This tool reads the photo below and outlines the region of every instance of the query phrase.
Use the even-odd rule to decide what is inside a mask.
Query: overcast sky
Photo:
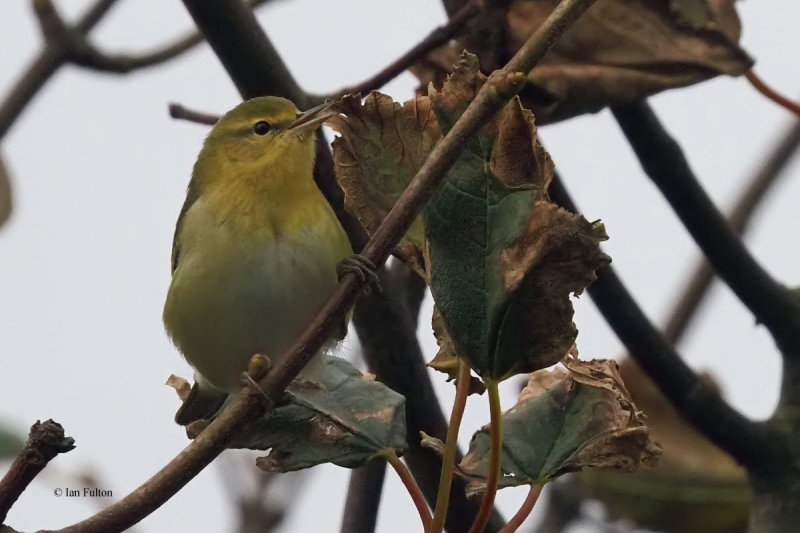
[[[80,486],[69,474],[91,468],[115,496],[127,494],[169,460],[187,443],[182,430],[171,421],[179,400],[162,382],[172,373],[190,377],[191,371],[165,336],[160,314],[168,285],[171,239],[190,171],[207,128],[167,118],[168,101],[211,112],[224,112],[240,99],[209,47],[201,46],[176,61],[126,77],[95,74],[71,67],[61,69],[23,114],[1,146],[13,179],[15,213],[0,233],[0,420],[24,433],[34,420],[54,418],[77,440],[77,449],[55,460],[16,504],[7,522],[20,530],[61,527],[90,515],[103,500],[56,498],[54,488]],[[657,191],[645,179],[608,112],[542,128],[542,138],[588,219],[603,219],[611,239],[605,248],[622,276],[652,318],[660,321],[697,256],[697,250]],[[437,0],[409,0],[402,2],[285,0],[261,9],[259,18],[301,84],[309,91],[324,92],[364,79],[411,46],[446,17]],[[682,144],[694,169],[720,206],[727,206],[791,117],[755,93],[744,80],[727,78],[659,95],[651,103]],[[734,405],[752,417],[767,417],[775,404],[780,363],[772,341],[727,289],[718,285],[682,350],[693,366],[713,369]],[[798,62],[800,5],[796,0],[740,1],[744,46],[757,60],[757,72],[790,96],[800,95]],[[764,205],[747,240],[754,253],[777,278],[792,286],[800,282],[796,205],[800,196],[800,161],[796,160]],[[98,44],[113,51],[149,49],[184,33],[192,24],[181,2],[157,0],[121,1],[92,35]],[[215,464],[140,525],[143,532],[229,531],[234,511]],[[337,467],[318,467],[283,531],[337,532],[348,472]],[[5,95],[41,45],[28,2],[17,0],[0,4],[0,99]],[[587,296],[576,301],[579,348],[583,357],[611,357],[622,350]],[[390,472],[379,522],[379,532],[418,531],[418,518],[405,491]],[[461,442],[488,419],[483,399],[471,399]],[[397,99],[409,98],[416,81],[406,74],[384,89]],[[515,511],[525,492],[502,491],[499,504],[507,516]],[[434,354],[428,301],[419,329],[428,355]],[[66,16],[75,17],[88,2],[65,0],[56,3]],[[438,375],[432,376],[449,412],[453,389]],[[504,407],[513,405],[513,390],[505,390]]]

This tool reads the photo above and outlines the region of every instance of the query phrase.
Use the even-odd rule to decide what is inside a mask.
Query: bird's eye
[[[260,135],[265,135],[271,130],[271,126],[268,122],[264,121],[259,121],[253,126],[253,130],[255,134]]]

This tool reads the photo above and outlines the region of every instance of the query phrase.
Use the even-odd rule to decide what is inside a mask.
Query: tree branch
[[[647,174],[660,190],[715,269],[737,296],[768,329],[784,352],[800,354],[800,299],[774,280],[751,255],[725,219],[715,207],[693,174],[678,144],[670,137],[646,102],[640,102],[611,109]]]
[[[1,228],[11,215],[13,208],[11,181],[2,155],[0,152],[0,226]]]
[[[392,63],[370,78],[358,84],[343,88],[329,95],[315,97],[320,103],[326,99],[337,99],[346,94],[367,93],[373,90],[378,89],[402,73],[420,59],[436,48],[445,44],[455,37],[468,21],[472,19],[481,9],[476,0],[469,0],[450,18],[446,24],[436,28],[421,41]]]
[[[734,232],[742,235],[747,228],[752,216],[766,194],[777,181],[785,167],[795,154],[800,146],[800,121],[794,121],[792,125],[782,136],[763,162],[758,165],[758,170],[741,193],[727,219]],[[664,336],[672,345],[680,341],[706,294],[714,277],[713,269],[706,259],[701,259],[681,292],[681,296],[668,314],[668,321],[664,328]]]
[[[170,117],[176,119],[185,120],[205,125],[212,126],[221,118],[217,115],[196,111],[189,109],[180,104],[170,103],[168,107]]]
[[[783,439],[772,434],[765,424],[757,423],[747,419],[723,400],[716,390],[694,372],[649,321],[615,273],[612,267],[606,267],[597,273],[597,278],[587,289],[605,319],[636,361],[680,414],[699,431],[749,470],[757,470],[764,467],[773,467],[786,457]],[[550,187],[550,195],[558,204],[574,212],[579,212],[560,179],[555,176]]]
[[[351,471],[347,494],[340,531],[344,533],[374,533],[386,472],[386,461],[382,458],[374,458],[365,465]]]
[[[444,441],[448,426],[432,385],[416,334],[416,310],[412,307],[424,290],[424,283],[413,271],[408,278],[403,276],[409,269],[399,262],[390,269],[382,269],[379,274],[383,292],[360,297],[352,318],[363,349],[363,356],[370,371],[376,375],[377,379],[406,398],[406,420],[409,448],[403,456],[431,507],[436,505],[442,461],[440,456],[420,444],[420,430]],[[460,478],[455,478],[445,525],[450,533],[467,532],[477,513],[479,502],[465,498],[465,482]],[[495,512],[486,532],[497,532],[503,525],[502,517]]]
[[[109,533],[124,530],[151,513],[177,492],[224,450],[231,437],[256,418],[263,415],[270,398],[277,398],[335,330],[363,288],[364,282],[353,272],[342,277],[336,289],[292,346],[277,359],[272,369],[260,382],[261,393],[246,387],[237,395],[235,400],[178,455],[150,479],[124,498],[88,519],[62,529],[57,533]],[[362,255],[375,264],[382,265],[395,244],[406,231],[426,201],[462,152],[468,138],[472,135],[519,90],[526,74],[572,22],[593,4],[593,0],[563,0],[502,71],[493,73],[449,132],[438,144],[362,251]],[[223,4],[206,2],[202,0],[184,0],[193,14],[204,12],[206,16],[211,15],[208,6],[215,6],[229,16],[234,2]],[[201,26],[210,44],[214,45],[213,33],[219,38],[220,31]],[[235,71],[242,66],[239,58],[232,58],[238,66],[229,69]],[[238,19],[228,17],[225,22],[238,25]],[[253,28],[241,27],[241,33],[252,33]],[[245,11],[244,16],[253,15]]]
[[[78,36],[85,41],[82,46],[84,50],[82,55],[77,62],[80,66],[97,71],[124,74],[144,68],[155,66],[173,59],[179,56],[205,41],[201,32],[190,32],[171,43],[159,47],[150,52],[135,54],[114,54],[103,52],[89,42],[83,34]],[[269,2],[271,0],[252,0],[246,3],[253,9]]]
[[[8,512],[19,497],[33,480],[46,466],[49,462],[59,454],[67,452],[75,448],[74,439],[65,436],[63,427],[52,420],[48,420],[43,423],[38,421],[31,427],[28,439],[24,447],[17,456],[0,482],[0,524],[4,522]]]
[[[22,76],[13,87],[0,106],[0,139],[3,138],[22,111],[60,66],[66,62],[68,54],[67,48],[63,43],[47,40],[45,46],[38,56],[28,67]],[[88,34],[114,4],[117,0],[97,0],[73,27],[71,31],[84,35]],[[50,3],[37,0],[34,5],[41,27],[54,28],[53,21],[43,22],[40,13],[44,13],[46,17],[56,12]]]

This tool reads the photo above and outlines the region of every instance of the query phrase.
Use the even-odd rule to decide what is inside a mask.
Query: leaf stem
[[[470,377],[470,365],[462,359],[459,365],[459,373],[456,384],[457,385],[455,401],[452,409],[445,446],[436,504],[432,524],[428,533],[442,533],[444,526],[445,518],[447,514],[458,443],[458,435],[466,404],[469,393]]]
[[[514,533],[525,521],[532,511],[541,493],[544,484],[531,484],[529,491],[519,510],[500,531],[499,533]]]
[[[393,450],[391,450],[383,454],[387,461],[395,470],[408,491],[420,515],[424,531],[429,531],[432,521],[431,515],[424,497],[410,471]]]
[[[484,383],[486,387],[490,406],[490,459],[486,490],[478,515],[468,533],[483,533],[493,507],[498,485],[501,470],[502,440],[501,408],[498,382],[493,380],[485,379]]]
[[[755,89],[767,98],[800,118],[800,105],[774,90],[773,88],[768,85],[751,69],[745,73],[745,77]]]

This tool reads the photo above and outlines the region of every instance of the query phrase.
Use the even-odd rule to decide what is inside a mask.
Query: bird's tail
[[[227,398],[228,394],[208,387],[201,387],[195,382],[188,396],[175,415],[175,422],[180,425],[185,426],[195,421],[212,417],[224,404]]]

